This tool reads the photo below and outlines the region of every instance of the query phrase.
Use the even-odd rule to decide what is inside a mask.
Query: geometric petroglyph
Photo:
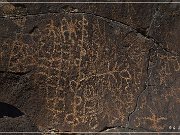
[[[143,37],[124,25],[105,20],[101,18],[89,15],[74,13],[72,14],[50,14],[46,15],[25,17],[23,25],[17,25],[18,18],[10,18],[21,31],[12,33],[12,40],[8,39],[3,41],[3,43],[0,47],[0,69],[9,72],[32,72],[31,79],[38,92],[44,100],[44,104],[40,106],[41,111],[37,113],[37,118],[34,120],[41,130],[46,130],[50,128],[60,131],[99,131],[105,126],[122,125],[126,125],[128,121],[128,115],[135,109],[137,97],[144,88],[144,81],[147,76],[147,71],[149,51],[153,45],[151,41]],[[25,31],[29,24],[35,20],[33,28],[29,32]],[[144,118],[151,121],[150,117]],[[164,120],[164,118],[159,119]]]

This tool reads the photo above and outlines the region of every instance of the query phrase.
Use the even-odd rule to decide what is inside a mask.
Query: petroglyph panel
[[[153,42],[143,37],[131,29],[119,23],[116,23],[102,19],[102,18],[89,15],[75,13],[73,14],[55,14],[36,16],[30,16],[23,18],[12,18],[11,20],[20,32],[11,32],[12,39],[4,39],[3,43],[0,47],[1,61],[0,68],[7,72],[20,72],[24,73],[29,72],[33,72],[30,77],[37,92],[42,98],[44,102],[43,105],[40,105],[41,111],[37,112],[36,123],[41,130],[46,130],[52,128],[61,131],[96,131],[100,130],[105,126],[112,126],[118,124],[127,124],[128,120],[128,115],[133,111],[136,104],[137,97],[143,89],[144,81],[147,75],[146,69],[149,50],[153,46]],[[33,26],[31,21],[34,21]],[[24,22],[19,24],[18,22]]]
[[[11,104],[20,110],[25,113],[26,117],[36,125],[39,131],[48,131],[52,133],[59,131],[92,132],[96,131],[101,132],[122,132],[126,131],[131,132],[147,132],[151,131],[172,132],[180,132],[179,111],[180,84],[179,73],[180,68],[179,45],[179,5],[174,3],[160,4],[154,3],[143,3],[95,4],[63,3],[55,4],[43,3],[39,4],[31,3],[0,3],[0,18],[0,102]],[[2,118],[2,124],[10,119],[5,118]],[[16,122],[21,123],[19,117]],[[0,131],[4,131],[4,128],[0,129]]]

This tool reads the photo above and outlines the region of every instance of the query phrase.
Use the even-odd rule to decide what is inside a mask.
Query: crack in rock
[[[129,112],[128,118],[128,122],[126,126],[129,127],[130,127],[130,124],[131,118],[136,111],[138,111],[138,107],[139,101],[141,97],[143,94],[144,93],[146,92],[149,85],[149,80],[151,76],[152,71],[150,69],[149,60],[150,62],[151,52],[154,51],[155,51],[153,47],[149,49],[149,52],[147,58],[147,78],[144,84],[144,88],[141,92],[137,97],[136,104],[134,109],[130,114]]]
[[[161,45],[161,43],[157,42],[154,38],[149,36],[149,31],[152,24],[157,16],[159,12],[159,10],[156,10],[156,11],[151,22],[151,26],[150,24],[149,28],[146,29],[147,33],[145,33],[145,32],[138,29],[134,28],[131,26],[120,21],[114,20],[115,19],[110,19],[110,18],[99,15],[93,13],[79,12],[68,12],[68,14],[81,14],[90,15],[101,18],[103,20],[107,22],[111,22],[116,24],[117,25],[118,25],[130,28],[130,32],[136,32],[137,34],[141,34],[143,37],[149,40],[151,40],[158,45],[161,49],[174,55],[179,55],[169,50],[167,49],[169,48],[163,48]],[[48,15],[57,14],[62,14],[58,12],[49,12],[47,13],[32,14],[22,15],[8,16],[4,16],[0,17],[0,18],[4,18],[17,19],[23,17],[38,16]],[[34,31],[38,26],[34,26],[32,30],[31,32],[30,30],[30,33]]]

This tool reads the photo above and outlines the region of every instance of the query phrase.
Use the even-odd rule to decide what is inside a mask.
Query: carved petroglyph
[[[161,54],[158,54],[158,56],[160,59],[160,64],[162,65],[159,73],[160,77],[160,85],[165,84],[168,79],[173,73],[174,72],[179,72],[180,70],[180,66],[178,56],[169,56]]]
[[[150,127],[147,129],[154,131],[166,131],[168,127],[167,125],[167,121],[171,121],[169,122],[173,125],[177,125],[176,121],[178,120],[178,116],[175,115],[179,112],[178,105],[180,100],[179,99],[180,91],[179,93],[179,88],[178,88],[173,87],[165,91],[164,92],[164,93],[156,95],[156,94],[151,90],[152,93],[147,94],[142,97],[140,102],[138,111],[136,112],[136,116],[134,115],[135,116],[133,122],[135,127],[139,128],[144,127]],[[167,105],[168,103],[168,107]]]
[[[167,124],[169,121],[172,125],[176,125],[179,123],[178,120],[179,119],[177,115],[175,115],[179,113],[179,110],[178,105],[180,93],[179,88],[179,75],[178,77],[179,71],[179,56],[173,54],[165,50],[159,48],[150,55],[148,71],[150,76],[149,77],[148,84],[145,89],[144,92],[139,99],[136,110],[131,118],[132,120],[132,125],[138,128],[144,128],[148,130],[155,131],[167,131],[168,127]]]
[[[147,40],[134,33],[130,34],[124,39],[122,43],[117,43],[116,39],[111,38],[111,34],[107,33],[107,29],[111,29],[109,24],[97,18],[89,18],[89,16],[79,15],[70,15],[69,17],[63,16],[57,16],[48,21],[42,22],[34,32],[29,34],[16,33],[14,41],[10,41],[6,44],[11,44],[7,71],[14,72],[25,72],[30,70],[34,70],[32,77],[36,86],[38,91],[43,91],[45,100],[45,104],[41,110],[46,113],[45,124],[37,123],[41,129],[48,127],[61,131],[67,130],[70,131],[82,131],[86,130],[91,131],[95,131],[101,129],[101,121],[105,121],[106,126],[111,126],[114,124],[126,124],[128,114],[132,112],[136,103],[136,97],[142,90],[142,81],[146,76],[145,68],[146,66],[146,59],[150,46],[150,42]],[[0,58],[3,62],[3,48],[0,47]],[[125,44],[129,47],[123,48],[121,44]],[[118,33],[114,36],[118,37]],[[23,27],[25,25],[18,25]]]
[[[150,128],[157,130],[155,131],[159,131],[165,128],[161,126],[160,122],[163,120],[167,120],[167,118],[163,117],[159,117],[155,114],[153,112],[151,108],[149,107],[150,108],[151,116],[143,118],[145,119],[143,120],[147,120],[151,122],[152,123],[152,127]]]

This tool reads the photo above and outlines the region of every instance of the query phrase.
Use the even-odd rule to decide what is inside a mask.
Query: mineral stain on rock
[[[28,5],[21,6],[13,5],[21,12],[17,15],[16,10],[7,17],[2,15],[0,22],[4,24],[0,29],[4,32],[5,36],[0,31],[0,77],[1,75],[0,84],[1,93],[0,101],[8,103],[16,106],[30,118],[40,131],[46,132],[50,129],[62,132],[66,131],[75,132],[96,132],[100,131],[105,132],[113,128],[116,132],[125,131],[133,132],[134,131],[169,131],[169,126],[177,126],[174,131],[178,131],[180,109],[178,105],[180,96],[179,84],[179,72],[180,68],[179,61],[179,50],[172,50],[165,44],[170,42],[164,36],[164,42],[160,43],[158,39],[153,38],[153,32],[156,26],[154,22],[158,20],[163,11],[163,5],[159,5],[158,11],[148,4],[151,15],[155,14],[157,18],[152,20],[143,16],[149,25],[149,27],[141,28],[135,24],[126,20],[133,14],[119,12],[123,15],[127,15],[127,19],[119,18],[112,13],[112,19],[103,14],[105,11],[104,6],[99,5],[101,11],[96,11],[97,5],[89,5],[90,13],[76,4],[73,8],[77,11],[63,11],[71,6],[61,4],[53,5],[57,11],[44,12],[43,7],[39,9],[40,11],[32,11],[33,8]],[[178,27],[176,21],[177,19],[172,20],[177,25],[169,26],[171,33],[176,32],[174,28]],[[178,8],[171,10],[170,5],[165,18],[167,18],[168,13],[179,12]],[[137,5],[131,5],[129,9],[137,10],[137,16],[143,12],[138,12]],[[109,9],[118,10],[115,4],[110,4]],[[52,4],[44,7],[52,11]],[[125,4],[117,4],[120,6],[128,6]],[[176,49],[179,45],[174,41]],[[34,6],[41,7],[41,3]]]

